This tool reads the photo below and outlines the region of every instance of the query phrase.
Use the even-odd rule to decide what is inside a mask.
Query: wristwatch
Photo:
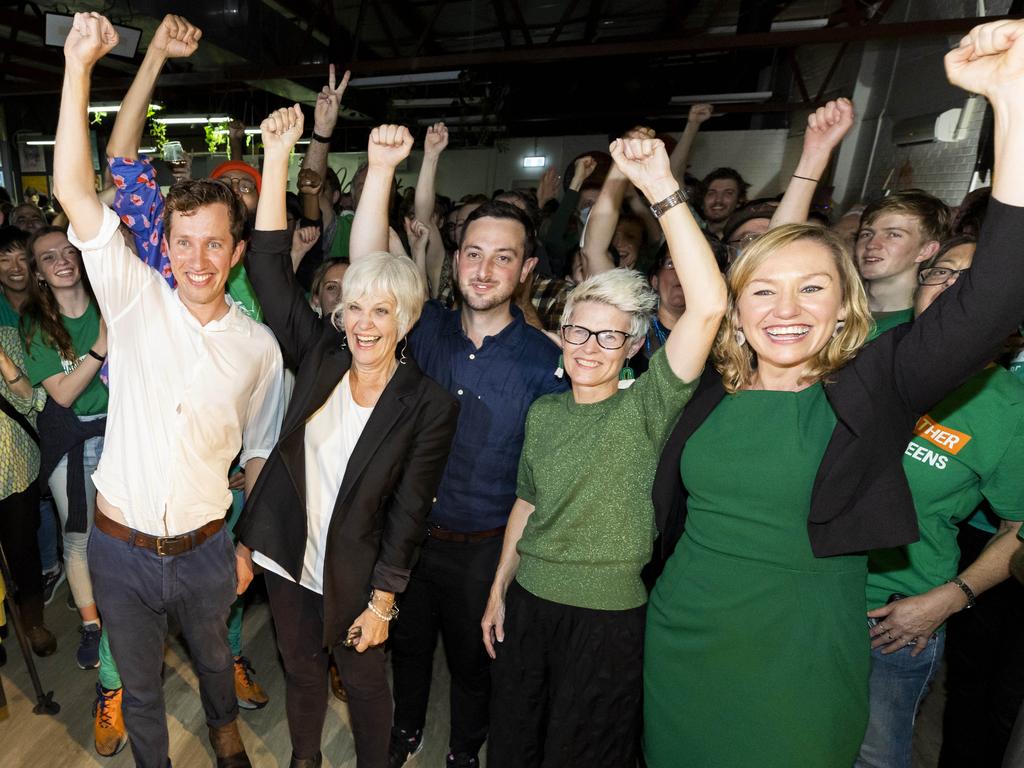
[[[683,189],[677,189],[675,192],[662,200],[650,205],[650,209],[655,218],[659,218],[672,208],[688,201],[688,197]]]

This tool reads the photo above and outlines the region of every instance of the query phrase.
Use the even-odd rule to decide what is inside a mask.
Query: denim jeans
[[[941,631],[934,635],[922,653],[915,657],[910,656],[914,646],[907,646],[892,654],[882,654],[880,649],[873,649],[870,682],[870,710],[868,727],[854,768],[911,768],[913,729],[918,709],[937,671],[943,655],[946,632]]]
[[[136,764],[140,768],[165,768],[168,764],[168,736],[161,675],[169,615],[174,616],[181,627],[199,678],[200,694],[208,726],[217,727],[234,722],[238,711],[233,676],[233,660],[227,641],[227,622],[229,610],[236,597],[235,557],[230,535],[225,528],[192,550],[179,555],[160,557],[154,552],[116,539],[93,527],[89,541],[89,565],[99,607],[124,687],[123,708],[126,727]]]

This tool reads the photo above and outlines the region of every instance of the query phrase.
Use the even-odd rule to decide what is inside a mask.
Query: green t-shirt
[[[902,460],[917,511],[921,539],[905,547],[870,552],[867,594],[869,609],[884,605],[891,594],[918,595],[935,588],[956,575],[958,568],[957,524],[973,513],[984,498],[999,516],[1012,521],[1024,520],[1024,401],[1024,385],[999,366],[990,366],[970,379],[919,420]]]
[[[225,288],[227,292],[243,312],[257,322],[263,322],[262,309],[245,270],[244,264],[241,260],[230,272]]]
[[[913,307],[908,309],[889,312],[876,312],[872,313],[875,325],[868,338],[869,341],[875,338],[890,329],[904,323],[911,322],[914,318]]]
[[[342,259],[347,260],[349,257],[349,247],[352,224],[354,220],[354,213],[350,211],[344,211],[336,216],[336,225],[333,239],[331,245],[329,259]]]
[[[517,496],[535,506],[518,545],[521,560],[516,579],[526,590],[546,600],[589,609],[626,610],[645,604],[648,596],[639,574],[650,558],[655,531],[651,488],[662,447],[697,384],[681,382],[672,372],[663,349],[651,358],[649,369],[632,386],[599,403],[576,404],[571,391],[539,397],[529,410],[519,468]]]
[[[13,308],[6,298],[1,288],[0,291],[0,327],[8,327],[19,328],[20,316]]]
[[[96,303],[91,301],[86,311],[81,317],[71,318],[62,315],[61,320],[70,335],[73,348],[78,356],[74,361],[63,360],[54,344],[43,338],[44,334],[38,327],[33,332],[31,341],[25,352],[26,373],[34,386],[39,386],[42,381],[54,375],[71,373],[87,355],[98,337],[100,316]],[[80,417],[107,413],[108,391],[98,372],[93,378],[72,405],[72,410]]]

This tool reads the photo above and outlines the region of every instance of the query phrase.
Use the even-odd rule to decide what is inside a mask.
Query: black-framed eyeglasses
[[[622,348],[629,338],[629,333],[610,329],[593,331],[583,326],[567,324],[561,327],[561,336],[564,341],[577,346],[585,344],[591,336],[596,337],[598,345],[607,350],[616,350]]]
[[[965,272],[969,271],[969,266],[962,269],[953,269],[942,267],[934,267],[921,270],[918,274],[918,282],[922,285],[944,285],[953,278]]]

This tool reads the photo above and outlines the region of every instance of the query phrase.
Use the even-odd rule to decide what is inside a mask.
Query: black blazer
[[[453,396],[423,374],[413,360],[407,359],[398,369],[380,397],[350,457],[327,533],[323,584],[325,648],[341,643],[352,621],[365,609],[371,587],[398,593],[404,590],[425,534],[426,518],[446,463],[457,420],[458,404]],[[290,269],[290,239],[285,232],[253,234],[247,270],[269,324],[287,356],[297,363],[296,381],[278,444],[270,455],[234,529],[239,541],[279,563],[297,582],[300,578],[307,539],[304,434],[305,421],[323,405],[351,364],[351,355],[344,345],[344,334],[313,314]]]
[[[992,198],[971,271],[965,273],[912,324],[898,326],[866,345],[854,359],[825,383],[824,390],[838,420],[814,481],[807,532],[814,554],[819,557],[860,552],[910,543],[918,538],[916,514],[901,460],[918,417],[992,360],[1024,314],[1024,209],[1003,204]],[[720,375],[709,365],[695,394],[685,408],[663,451],[652,490],[661,543],[655,553],[663,561],[671,554],[686,524],[687,492],[680,477],[680,460],[687,441],[725,395]]]

